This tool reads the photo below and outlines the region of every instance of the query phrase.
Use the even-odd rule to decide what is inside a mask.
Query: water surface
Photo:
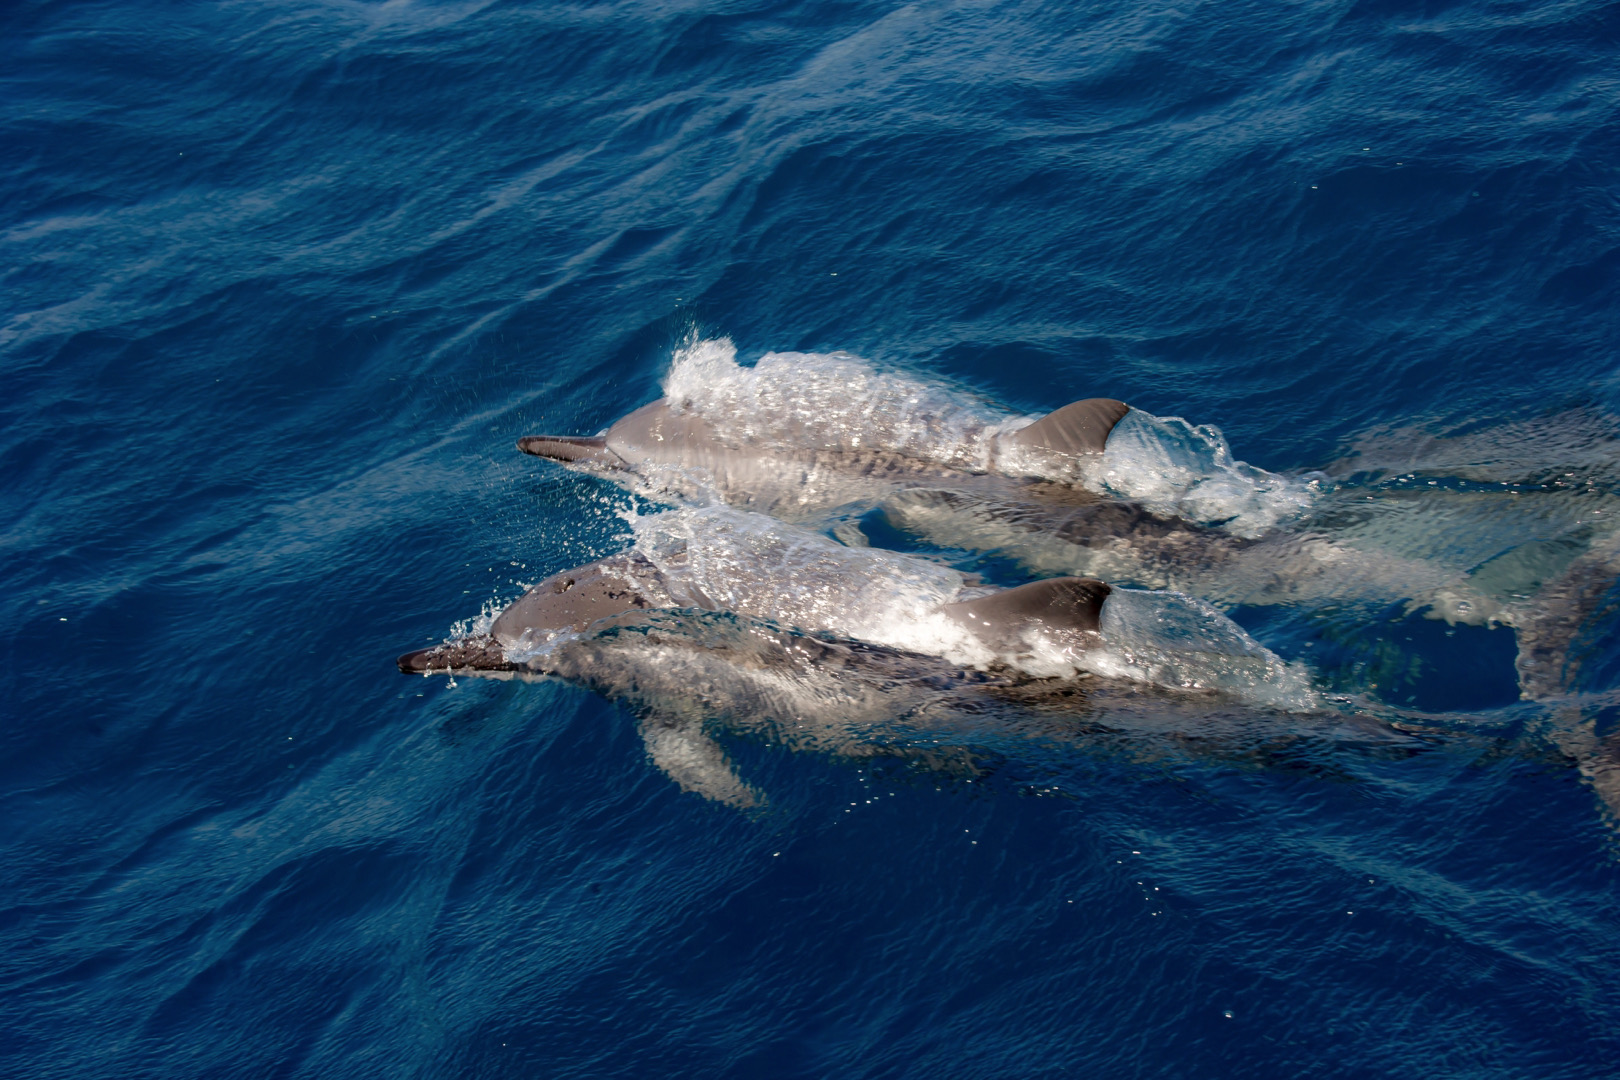
[[[1396,602],[1374,617],[1320,619],[1284,605],[1228,613],[1370,724],[1420,709],[1441,732],[1401,746],[1238,704],[1204,707],[1228,739],[1211,747],[1143,704],[1125,734],[1047,739],[982,730],[965,753],[867,758],[783,747],[740,730],[718,736],[770,809],[750,815],[682,791],[648,763],[632,709],[571,685],[404,679],[392,661],[541,577],[627,546],[617,487],[515,453],[518,434],[591,432],[655,397],[681,343],[730,336],[745,365],[772,351],[848,352],[1026,414],[1097,394],[1220,429],[1240,459],[1284,476],[1321,470],[1432,512],[1428,484],[1521,484],[1582,514],[1614,496],[1620,268],[1614,8],[1596,3],[522,3],[19,3],[0,14],[5,110],[0,116],[0,496],[6,683],[0,697],[0,1062],[10,1076],[144,1076],[1599,1076],[1620,1056],[1620,906],[1612,818],[1575,761],[1613,729],[1620,646],[1607,600],[1582,623],[1572,698],[1520,703],[1512,629],[1448,625]],[[1470,551],[1498,520],[1436,515],[1416,535]],[[1006,584],[1038,571],[1010,560],[974,568]],[[1564,536],[1526,527],[1501,546]]]

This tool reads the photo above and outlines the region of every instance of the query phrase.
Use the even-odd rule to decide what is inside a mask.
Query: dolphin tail
[[[1584,628],[1609,602],[1609,594],[1620,575],[1620,536],[1608,538],[1575,559],[1559,578],[1547,584],[1512,618],[1519,648],[1516,663],[1522,697],[1533,700],[1554,697],[1573,690],[1584,656],[1576,646]]]
[[[1620,732],[1598,733],[1599,719],[1604,709],[1568,703],[1554,708],[1548,717],[1544,735],[1553,746],[1573,763],[1581,776],[1599,798],[1602,810],[1610,827],[1620,833]]]
[[[946,605],[943,609],[948,615],[976,629],[985,626],[1009,628],[1028,621],[1038,621],[1051,627],[1093,632],[1099,631],[1102,605],[1111,592],[1110,586],[1095,578],[1061,577],[1038,581],[973,600]]]
[[[1578,764],[1581,773],[1601,799],[1612,828],[1620,832],[1620,733],[1611,733],[1599,740],[1592,750]]]
[[[508,661],[500,644],[487,635],[473,635],[425,649],[416,650],[398,657],[397,664],[402,673],[423,675],[439,672],[450,674],[467,673],[471,674],[519,671],[519,666]]]
[[[578,436],[525,436],[517,441],[517,448],[524,453],[565,462],[581,461],[609,467],[623,467],[624,461],[608,447],[606,436],[579,437]]]
[[[1075,402],[1058,409],[1007,437],[1012,444],[1027,449],[1043,449],[1071,455],[1103,453],[1110,430],[1129,412],[1129,405],[1114,399],[1094,398]]]

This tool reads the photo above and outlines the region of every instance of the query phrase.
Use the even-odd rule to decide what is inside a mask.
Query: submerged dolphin
[[[400,666],[410,672],[453,674],[524,680],[556,678],[587,688],[632,711],[649,760],[684,791],[745,810],[765,803],[764,795],[739,775],[720,738],[743,734],[770,745],[851,759],[894,758],[947,774],[975,776],[1002,754],[1037,755],[1074,746],[1150,763],[1187,747],[1246,766],[1277,759],[1297,768],[1302,741],[1317,737],[1401,756],[1422,751],[1427,743],[1416,734],[1352,716],[1259,714],[1216,695],[1175,693],[1093,677],[1031,679],[1009,671],[976,671],[941,659],[849,639],[802,633],[725,613],[656,609],[600,621],[588,633],[564,637],[542,657],[500,665],[500,645],[486,638],[482,649],[442,646],[405,655]]]
[[[940,547],[996,553],[1034,574],[1085,574],[1139,587],[1184,590],[1224,608],[1281,605],[1320,611],[1323,618],[1362,619],[1395,606],[1455,625],[1511,627],[1518,644],[1516,667],[1522,695],[1530,699],[1557,698],[1581,685],[1583,657],[1574,645],[1602,612],[1620,572],[1620,453],[1612,425],[1577,416],[1566,425],[1506,425],[1449,439],[1412,439],[1392,466],[1362,454],[1331,467],[1337,479],[1298,520],[1255,540],[1152,515],[1122,501],[1065,507],[1040,499],[941,488],[895,491],[876,507],[882,525]],[[1540,445],[1530,439],[1551,426],[1558,437]]]
[[[938,690],[954,687],[971,694],[1039,685],[1039,695],[1068,699],[1101,676],[1110,684],[1224,692],[1263,706],[1310,710],[1318,705],[1299,671],[1288,667],[1213,609],[1186,598],[1113,589],[1095,578],[1053,578],[1008,589],[982,588],[946,566],[879,549],[853,549],[760,515],[716,505],[633,518],[634,549],[543,580],[493,618],[486,630],[399,657],[404,672],[559,677],[668,715],[675,701],[697,701],[681,714],[702,716],[706,703],[727,702],[727,714],[764,715],[815,731],[859,718],[868,732],[938,699]],[[717,760],[698,722],[647,727],[649,753],[672,775],[693,762]],[[707,792],[736,789],[716,765]],[[746,626],[715,646],[711,630]],[[706,672],[685,687],[670,672]],[[605,648],[613,663],[598,666]]]

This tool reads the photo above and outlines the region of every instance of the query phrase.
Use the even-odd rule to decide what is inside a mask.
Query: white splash
[[[1291,479],[1234,459],[1224,435],[1212,425],[1193,425],[1180,417],[1160,418],[1132,408],[1110,433],[1103,455],[1082,460],[1079,481],[1091,490],[1139,502],[1151,512],[1225,530],[1237,536],[1252,538],[1305,514],[1320,493],[1319,479]]]
[[[982,668],[996,656],[958,624],[938,613],[938,608],[962,598],[967,583],[961,573],[944,566],[882,549],[845,547],[824,536],[781,523],[775,519],[719,505],[629,516],[638,550],[661,571],[676,602],[743,614],[809,630],[825,630]]]
[[[488,636],[496,618],[507,605],[496,597],[491,597],[484,600],[478,615],[456,621],[452,624],[449,635],[444,639],[446,644],[458,641],[470,636]]]
[[[1322,704],[1303,665],[1286,663],[1211,605],[1180,593],[1115,588],[1104,604],[1100,622],[1105,647],[1088,655],[1086,669],[1100,675],[1187,689],[1214,689],[1253,703],[1299,712],[1316,710]]]
[[[767,353],[751,368],[740,367],[730,338],[693,341],[676,351],[664,383],[665,396],[674,410],[700,412],[722,436],[739,444],[801,450],[883,449],[964,469],[988,470],[993,435],[1010,418],[949,388],[902,375],[877,371],[870,363],[849,353]]]

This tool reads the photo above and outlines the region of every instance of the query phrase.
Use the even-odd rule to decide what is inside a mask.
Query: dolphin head
[[[491,625],[490,636],[508,650],[531,649],[563,633],[582,633],[597,622],[630,612],[674,605],[659,571],[643,557],[633,551],[560,573],[540,582],[502,612]]]
[[[397,662],[402,673],[425,673],[433,671],[510,672],[539,670],[533,664],[509,659],[511,655],[533,650],[562,635],[582,633],[594,625],[614,617],[651,608],[677,606],[667,592],[660,572],[646,559],[632,552],[591,563],[553,576],[537,584],[497,616],[487,634],[476,634],[400,656]]]
[[[523,452],[564,462],[583,462],[613,469],[630,469],[647,464],[691,464],[703,461],[716,453],[720,443],[709,424],[693,413],[673,411],[666,400],[660,400],[637,409],[616,422],[600,435],[592,437],[553,436],[529,436],[519,439],[517,445]]]

